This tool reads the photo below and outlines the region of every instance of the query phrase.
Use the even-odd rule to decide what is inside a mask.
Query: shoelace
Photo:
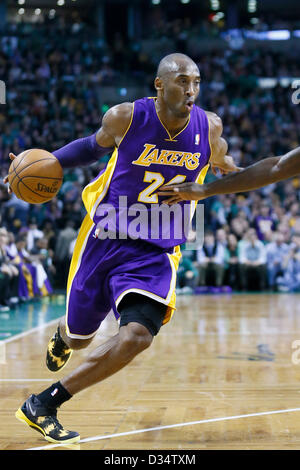
[[[50,414],[46,414],[45,417],[49,423],[45,424],[48,425],[53,423],[57,429],[58,428],[60,430],[64,430],[63,426],[60,424],[57,418],[57,410],[49,411]]]
[[[51,420],[59,430],[64,430],[63,426],[61,425],[56,417],[56,413],[55,416],[52,416],[52,414],[49,418],[50,420],[51,418]]]

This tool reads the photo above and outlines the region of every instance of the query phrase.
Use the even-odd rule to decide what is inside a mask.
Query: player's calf
[[[123,351],[122,356],[123,360],[126,362],[149,347],[152,343],[153,337],[146,327],[140,324],[132,322],[127,325],[120,328],[119,337],[119,348]]]

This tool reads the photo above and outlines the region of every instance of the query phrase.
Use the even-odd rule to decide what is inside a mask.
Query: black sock
[[[62,386],[63,385],[59,382],[53,384],[48,388],[39,394],[38,393],[37,397],[42,403],[44,405],[48,408],[56,408],[60,406],[66,401],[70,399],[73,396]]]

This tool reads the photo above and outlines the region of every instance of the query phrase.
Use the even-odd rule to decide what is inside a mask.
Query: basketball
[[[29,149],[18,155],[12,162],[9,169],[8,178],[9,183],[12,190],[18,198],[31,204],[40,204],[49,201],[58,193],[63,181],[63,170],[58,160],[54,155],[47,151],[42,149]]]

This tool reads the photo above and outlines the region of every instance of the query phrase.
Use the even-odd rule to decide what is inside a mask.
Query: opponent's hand
[[[216,176],[218,172],[218,171],[223,175],[225,175],[231,172],[236,172],[242,170],[243,168],[237,166],[234,162],[233,158],[229,155],[225,155],[222,159],[214,161],[213,159],[211,162],[211,169],[214,175]]]
[[[199,200],[204,199],[209,196],[205,192],[205,185],[201,185],[193,182],[187,182],[185,183],[180,183],[171,185],[164,185],[159,188],[157,195],[162,196],[172,196],[162,201],[165,204],[172,205],[185,200]]]
[[[9,153],[9,157],[12,162],[16,157],[17,156],[12,153]],[[8,175],[6,175],[3,180],[3,183],[6,184],[8,183]],[[12,190],[10,186],[8,186],[8,193],[11,194],[12,194],[13,191]]]
[[[192,182],[188,182],[184,183],[180,183],[172,185],[164,185],[159,188],[157,195],[162,196],[172,196],[162,201],[165,204],[172,205],[180,202],[184,200],[202,200],[212,195],[205,190],[206,184],[202,185]],[[225,175],[231,172],[236,172],[242,170],[243,168],[237,166],[231,156],[226,155],[218,160],[211,162],[211,167],[212,171],[216,176],[218,171],[223,175]]]

